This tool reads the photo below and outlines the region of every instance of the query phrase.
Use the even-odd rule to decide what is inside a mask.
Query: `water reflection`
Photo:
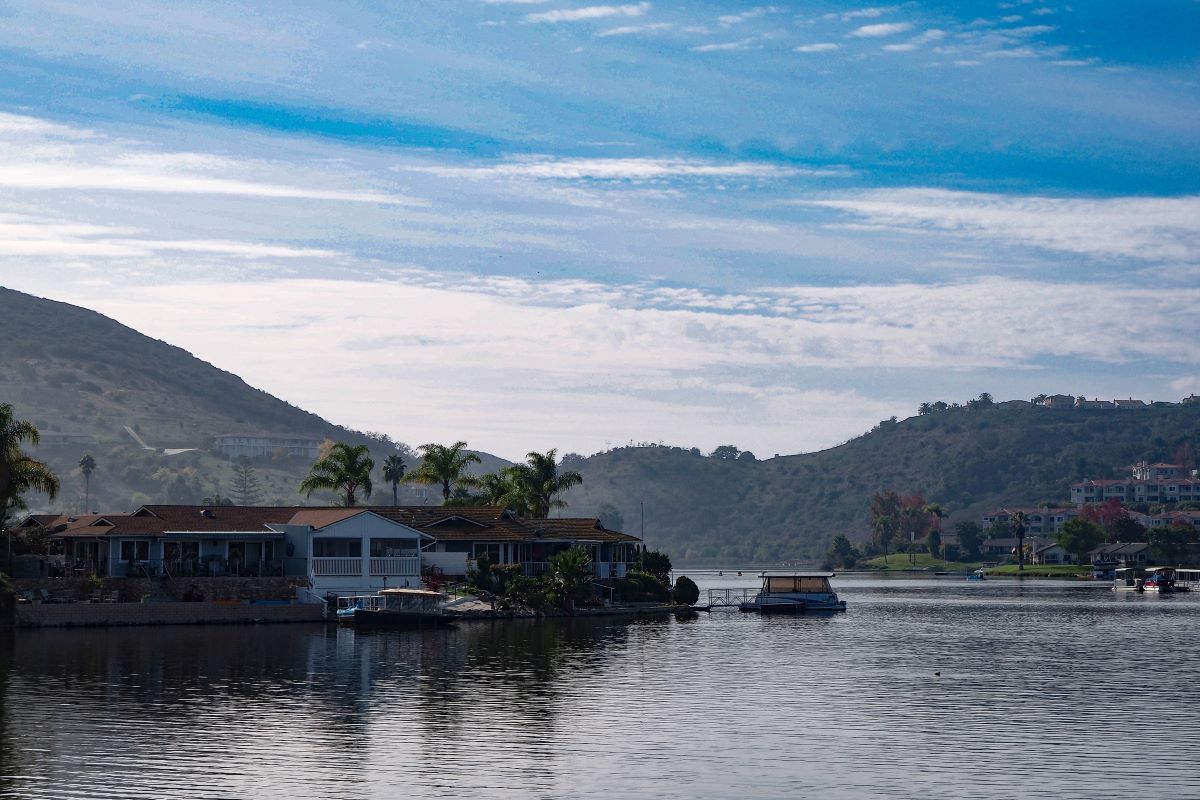
[[[838,577],[837,588],[852,604],[844,616],[772,618],[725,612],[686,621],[597,619],[476,623],[433,632],[364,632],[325,626],[195,627],[22,632],[0,640],[0,797],[264,797],[347,798],[422,797],[773,797],[813,793],[826,797],[1016,797],[1034,793],[1107,798],[1163,788],[1190,769],[1190,743],[1200,731],[1191,713],[1200,694],[1192,636],[1200,617],[1200,597],[1132,598],[1087,585]],[[1155,709],[1167,709],[1170,724],[1144,725]]]

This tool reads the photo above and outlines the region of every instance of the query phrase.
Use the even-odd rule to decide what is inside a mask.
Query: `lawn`
[[[919,553],[912,556],[908,554],[892,554],[887,557],[887,562],[880,556],[859,563],[855,568],[862,569],[896,571],[904,571],[913,569],[931,571],[972,571],[982,566],[981,562],[968,562],[946,561],[926,553]]]
[[[1019,571],[1017,564],[1007,564],[987,570],[987,576],[1030,577],[1070,578],[1080,576],[1092,576],[1092,566],[1062,565],[1026,565],[1023,571]]]

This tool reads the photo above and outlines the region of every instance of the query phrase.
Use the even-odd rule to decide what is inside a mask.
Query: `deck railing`
[[[362,557],[313,557],[311,561],[311,574],[318,577],[327,576],[345,576],[362,574]]]
[[[370,576],[385,576],[418,575],[420,571],[420,557],[371,557],[370,562]]]

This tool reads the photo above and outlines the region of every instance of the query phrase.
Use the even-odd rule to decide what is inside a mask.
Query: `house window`
[[[362,557],[362,540],[355,538],[313,538],[313,557]]]
[[[370,541],[370,556],[376,558],[387,558],[411,556],[417,555],[414,539],[395,539],[373,538]]]
[[[121,546],[121,561],[145,561],[149,559],[149,541],[122,541]]]
[[[498,543],[476,543],[474,546],[474,556],[477,558],[483,555],[487,555],[493,563],[500,563],[500,551],[501,545]]]

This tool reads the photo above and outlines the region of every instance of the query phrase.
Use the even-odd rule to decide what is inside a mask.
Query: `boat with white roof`
[[[805,572],[801,573],[762,573],[762,587],[753,598],[741,603],[739,609],[744,612],[756,612],[764,614],[801,614],[846,611],[847,602],[839,599],[830,584],[829,579],[835,576],[835,572]]]

